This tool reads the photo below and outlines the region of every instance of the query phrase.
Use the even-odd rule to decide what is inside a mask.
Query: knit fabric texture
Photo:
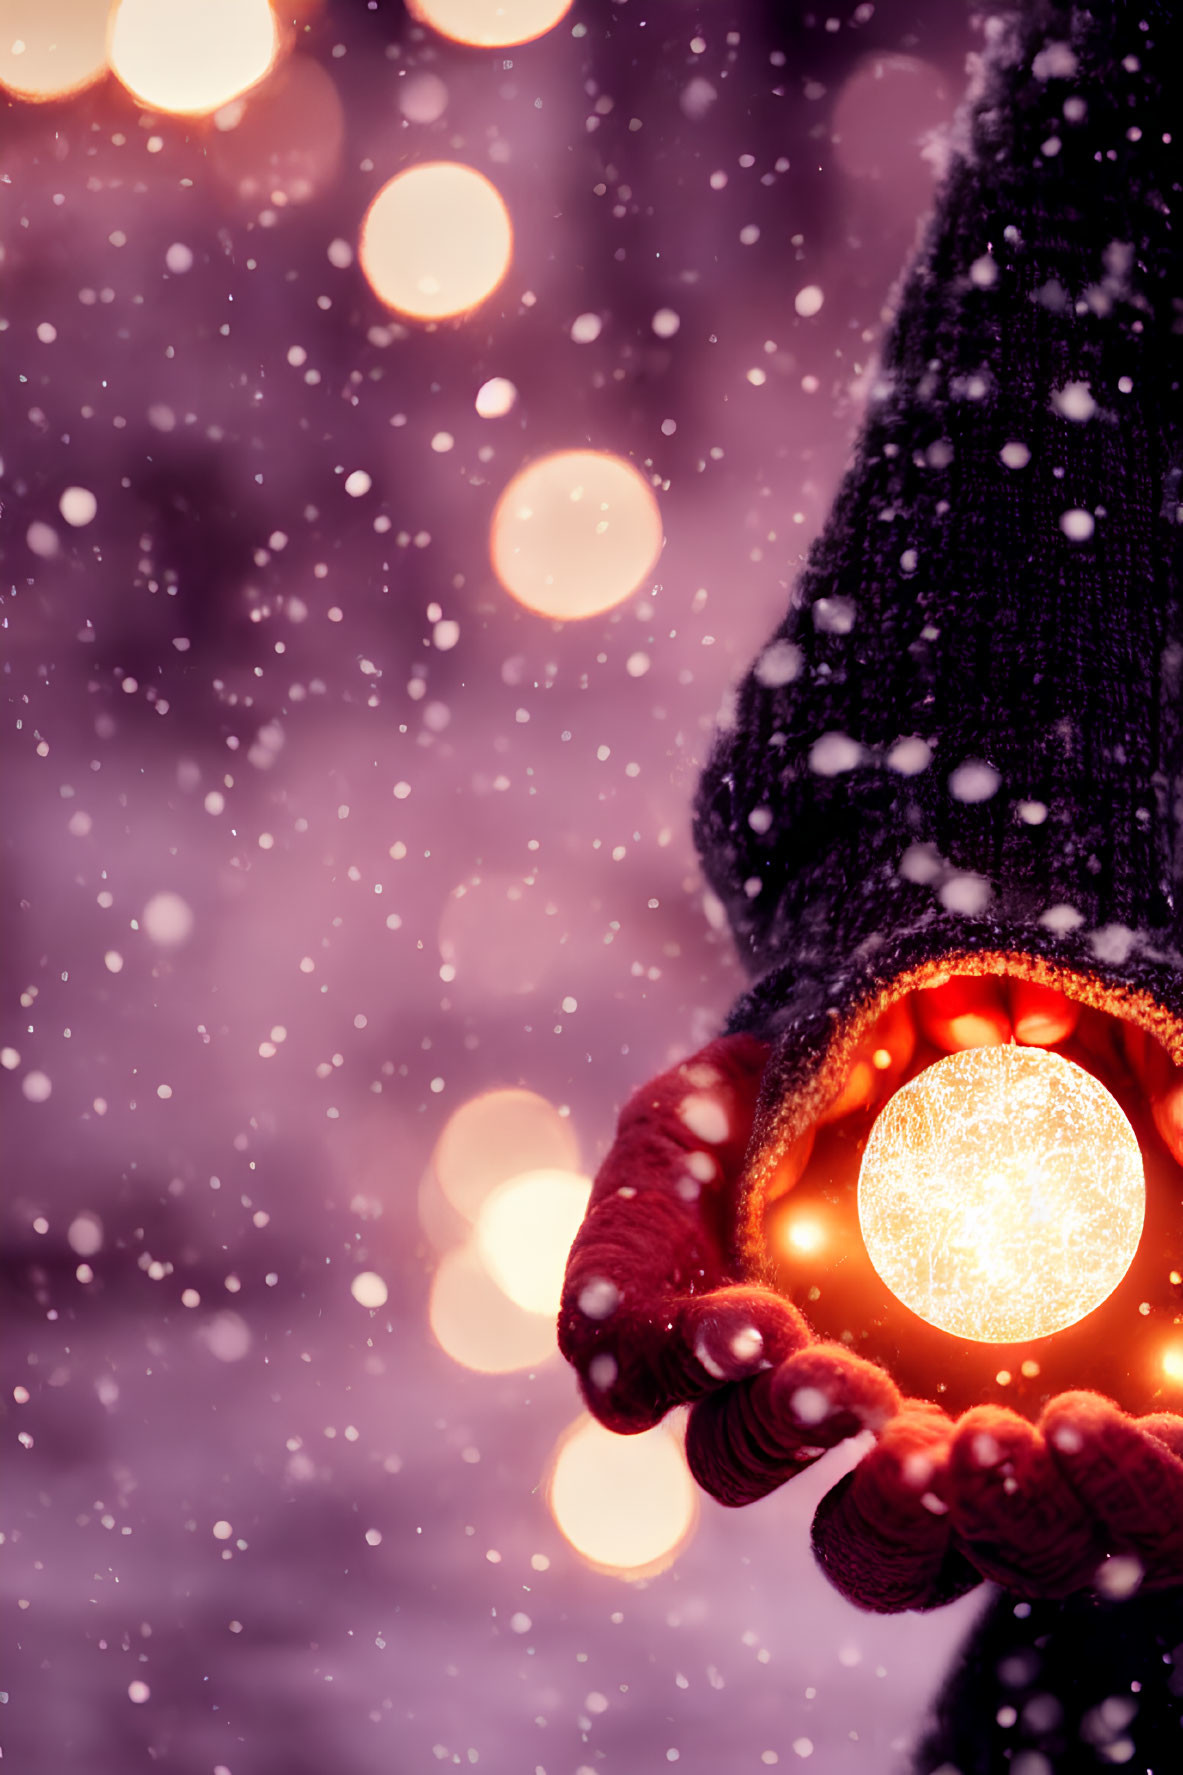
[[[1128,1772],[1169,1771],[1178,1768],[1183,1657],[1183,1590],[1124,1600],[1082,1595],[1067,1602],[1033,1602],[1017,1613],[1013,1596],[1000,1592],[985,1606],[931,1710],[931,1718],[907,1767],[912,1775],[997,1775],[1003,1770],[1055,1771],[1055,1775],[1120,1767]]]
[[[1036,1423],[988,1403],[952,1419],[929,1401],[904,1398],[886,1371],[814,1333],[800,1310],[774,1292],[762,1252],[764,1191],[780,1160],[835,1096],[855,1048],[892,1000],[953,974],[1013,972],[1140,1024],[1183,1062],[1183,966],[1177,897],[1183,827],[1180,382],[1183,312],[1171,214],[1180,194],[1172,28],[1164,0],[1036,1],[1020,20],[993,24],[926,244],[904,283],[856,456],[782,625],[754,663],[704,774],[695,813],[700,856],[754,980],[719,1040],[640,1090],[626,1107],[569,1261],[558,1334],[592,1411],[614,1430],[639,1431],[688,1404],[687,1460],[703,1487],[731,1506],[763,1497],[844,1438],[870,1429],[875,1445],[818,1508],[813,1549],[828,1577],[861,1608],[932,1608],[988,1577],[1025,1596],[1056,1599],[1099,1585],[1108,1596],[1183,1585],[1183,1418],[1162,1412],[1136,1420],[1092,1392],[1051,1397]]]
[[[958,958],[1026,957],[1026,971],[1134,1017],[1183,1060],[1183,975],[1179,919],[1181,618],[1179,604],[1183,313],[1174,217],[1180,174],[1171,28],[1165,5],[1041,3],[1019,24],[997,26],[924,249],[905,281],[855,458],[781,626],[752,666],[703,776],[695,818],[700,857],[755,981],[729,1023],[775,1043],[764,1095],[764,1135],[817,1067],[839,1021],[909,971]]]

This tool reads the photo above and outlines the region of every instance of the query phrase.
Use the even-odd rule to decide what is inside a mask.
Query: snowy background
[[[540,41],[504,50],[467,49],[416,25],[393,0],[291,6],[286,61],[244,109],[211,122],[146,112],[111,78],[59,103],[4,103],[0,160],[0,343],[5,696],[4,1189],[4,1759],[20,1772],[404,1775],[450,1764],[508,1771],[730,1774],[805,1761],[831,1775],[900,1769],[976,1599],[928,1620],[861,1618],[823,1584],[808,1555],[808,1518],[835,1465],[736,1515],[708,1503],[672,1565],[632,1583],[589,1564],[556,1527],[544,1483],[555,1445],[580,1412],[573,1380],[543,1338],[526,1366],[482,1374],[444,1351],[428,1317],[433,1285],[470,1235],[432,1164],[449,1117],[482,1092],[524,1086],[556,1111],[590,1173],[631,1088],[710,1037],[742,983],[725,934],[713,930],[688,832],[688,806],[721,698],[778,618],[846,459],[894,281],[933,189],[926,135],[952,116],[974,37],[968,8],[940,0],[817,7],[702,0],[583,0]],[[666,547],[642,588],[604,616],[558,624],[516,605],[489,569],[489,517],[509,478],[538,454],[578,446],[622,454],[656,486]],[[515,222],[514,261],[500,290],[467,320],[427,329],[384,308],[356,264],[359,222],[379,186],[413,163],[452,157],[492,178]],[[518,391],[509,413],[482,418],[476,391],[500,376]]]

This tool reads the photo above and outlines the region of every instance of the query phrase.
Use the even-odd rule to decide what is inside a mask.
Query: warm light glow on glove
[[[892,1096],[870,1130],[858,1184],[859,1221],[869,1257],[880,1277],[899,1300],[927,1322],[960,1338],[1010,1344],[1050,1335],[1082,1320],[1110,1295],[1128,1271],[1142,1234],[1146,1195],[1139,1141],[1117,1102],[1095,1076],[1053,1052],[1013,1044],[955,1052],[926,1069]]]

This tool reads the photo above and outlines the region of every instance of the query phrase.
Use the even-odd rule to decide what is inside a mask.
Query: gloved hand
[[[876,1444],[820,1504],[814,1527],[814,1551],[830,1579],[857,1605],[882,1612],[937,1606],[988,1577],[1025,1596],[1063,1596],[1094,1583],[1110,1555],[1125,1556],[1115,1582],[1159,1586],[1183,1582],[1183,1419],[1165,1413],[1135,1421],[1096,1395],[1071,1392],[1049,1402],[1037,1427],[999,1406],[976,1407],[955,1423],[928,1401],[902,1400],[889,1374],[839,1344],[818,1340],[796,1307],[767,1288],[731,1282],[726,1261],[728,1212],[747,1151],[767,1048],[753,1037],[733,1034],[648,1084],[627,1103],[569,1260],[559,1325],[560,1347],[578,1371],[589,1408],[608,1427],[626,1433],[650,1428],[675,1405],[688,1404],[687,1459],[698,1482],[721,1502],[736,1506],[766,1495],[846,1437],[871,1430]],[[1120,1040],[1176,1159],[1183,1154],[1183,1083],[1153,1042],[1098,1017],[1079,1032],[1080,1007],[1052,988],[1012,979],[960,977],[895,1004],[872,1031],[822,1120],[833,1120],[883,1100],[904,1080],[918,1031],[944,1052],[1012,1040],[1050,1047],[1077,1033],[1100,1045]],[[806,1170],[813,1132],[788,1157],[790,1180]]]

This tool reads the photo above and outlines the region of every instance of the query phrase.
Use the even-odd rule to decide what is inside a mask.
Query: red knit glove
[[[635,1094],[621,1114],[617,1138],[596,1179],[589,1211],[569,1258],[559,1326],[560,1347],[579,1372],[588,1407],[607,1427],[624,1432],[645,1430],[675,1405],[696,1403],[688,1424],[687,1456],[698,1482],[723,1502],[737,1505],[768,1493],[845,1437],[886,1424],[898,1406],[898,1393],[888,1374],[837,1345],[818,1343],[799,1310],[770,1289],[729,1283],[724,1256],[726,1220],[749,1142],[767,1047],[748,1035],[723,1037]]]
[[[953,1424],[932,1407],[909,1401],[864,1461],[821,1502],[814,1524],[814,1551],[830,1579],[855,1604],[878,1612],[927,1607],[948,1599],[950,1579],[972,1571],[1026,1597],[1057,1598],[1094,1586],[1114,1594],[1183,1584],[1183,1420],[1165,1413],[1133,1420],[1107,1399],[1076,1391],[1050,1400],[1037,1426],[998,1406],[975,1407]]]
[[[899,1407],[899,1393],[887,1372],[852,1353],[840,1344],[811,1342],[767,1371],[712,1394],[693,1408],[688,1422],[686,1450],[691,1472],[704,1489],[725,1505],[738,1506],[763,1497],[838,1443],[867,1429],[882,1430]]]
[[[650,1428],[671,1408],[781,1361],[809,1343],[813,1335],[798,1310],[765,1288],[728,1285],[723,1252],[725,1214],[748,1147],[767,1046],[747,1035],[719,1038],[690,1060],[653,1080],[630,1099],[620,1117],[616,1141],[597,1174],[588,1213],[570,1253],[559,1321],[559,1347],[578,1371],[589,1410],[611,1429],[630,1433]]]
[[[729,1282],[724,1254],[726,1224],[750,1137],[767,1047],[750,1036],[723,1037],[639,1091],[627,1104],[569,1260],[559,1323],[559,1346],[578,1371],[589,1409],[608,1427],[625,1433],[648,1429],[677,1404],[690,1404],[686,1457],[699,1484],[723,1503],[736,1506],[764,1496],[844,1439],[869,1428],[879,1439],[860,1463],[822,1500],[814,1524],[814,1553],[834,1585],[860,1607],[880,1612],[938,1606],[987,1577],[1024,1596],[1054,1598],[1087,1588],[1183,1585],[1183,1418],[1161,1413],[1135,1421],[1099,1395],[1070,1392],[1050,1401],[1038,1426],[999,1406],[977,1406],[954,1423],[928,1401],[901,1400],[889,1374],[838,1344],[819,1342],[796,1307],[768,1289]]]
[[[927,1401],[907,1399],[862,1461],[821,1500],[813,1524],[813,1552],[830,1581],[855,1605],[880,1614],[941,1606],[979,1584],[982,1575],[954,1542],[948,1505],[942,1497],[952,1423],[938,1407]]]

